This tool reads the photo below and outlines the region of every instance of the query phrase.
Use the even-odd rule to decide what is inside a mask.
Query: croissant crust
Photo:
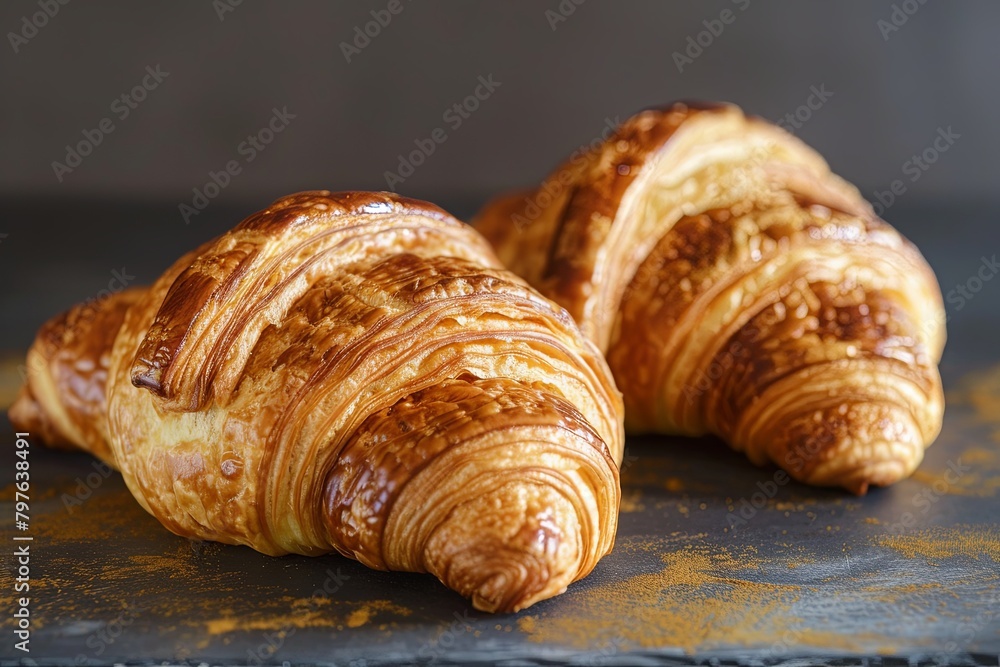
[[[887,485],[911,473],[941,428],[943,397],[937,366],[945,340],[943,301],[934,274],[916,249],[876,215],[855,188],[830,172],[822,158],[794,136],[731,105],[679,103],[634,115],[596,149],[561,166],[536,190],[501,196],[484,207],[475,223],[506,265],[565,308],[606,355],[625,400],[627,429],[693,435],[716,434],[758,463],[773,462],[804,482],[842,486],[862,494],[871,484]]]
[[[623,448],[622,404],[606,363],[568,314],[503,267],[478,233],[433,205],[385,193],[321,192],[288,196],[177,261],[152,287],[113,296],[98,316],[65,332],[74,312],[47,325],[30,353],[42,361],[10,415],[16,423],[49,423],[48,434],[93,452],[116,466],[141,505],[176,534],[253,547],[267,554],[339,552],[374,568],[432,573],[483,610],[511,612],[558,593],[589,572],[613,546],[620,495],[618,473]],[[91,378],[85,406],[67,363],[104,358],[107,378]]]

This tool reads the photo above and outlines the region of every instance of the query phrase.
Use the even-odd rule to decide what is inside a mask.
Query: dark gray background
[[[714,0],[703,2],[585,1],[553,29],[547,12],[559,12],[560,0],[505,2],[402,0],[403,10],[348,64],[341,49],[388,1],[340,3],[243,1],[220,19],[216,6],[228,0],[179,3],[87,2],[71,0],[15,54],[9,34],[23,30],[23,18],[39,12],[38,0],[14,0],[0,3],[2,101],[0,112],[0,252],[0,348],[22,349],[45,317],[106,287],[113,271],[125,267],[137,283],[152,280],[181,252],[222,231],[282,194],[305,189],[385,189],[385,173],[438,126],[449,137],[398,189],[404,194],[434,200],[465,219],[489,196],[509,187],[534,183],[577,147],[600,134],[606,121],[679,98],[726,99],[775,121],[806,102],[814,86],[834,93],[797,132],[870,198],[901,178],[907,190],[884,215],[920,246],[938,274],[945,293],[977,274],[983,258],[999,250],[996,150],[1000,147],[998,68],[1000,64],[1000,3],[983,0],[866,0],[823,2],[792,0]],[[234,158],[243,171],[188,225],[177,207]],[[59,183],[51,165],[107,116],[116,128]],[[994,310],[997,290],[992,285],[952,314],[952,335],[990,335],[973,317]],[[248,165],[237,146],[267,123],[275,106],[296,115],[285,130]],[[491,75],[501,86],[456,130],[441,118],[449,107],[475,91],[478,77]],[[111,102],[141,82],[149,65],[170,73],[124,121],[112,113]],[[940,128],[950,128],[961,137],[915,182],[906,171],[907,160],[931,146]],[[673,57],[726,9],[734,18],[681,73]],[[901,27],[888,33],[894,15]]]
[[[899,177],[902,163],[930,144],[939,126],[952,126],[962,137],[955,150],[925,175],[909,195],[987,197],[995,190],[1000,127],[997,123],[1000,3],[989,1],[776,1],[640,2],[587,0],[553,30],[544,12],[559,7],[559,0],[507,2],[401,0],[404,10],[348,64],[339,45],[389,1],[325,3],[244,1],[220,20],[210,0],[183,3],[85,2],[72,0],[15,55],[7,37],[0,46],[5,100],[0,115],[3,151],[0,181],[3,193],[86,194],[183,198],[236,154],[238,143],[264,125],[276,105],[297,115],[289,128],[222,194],[222,201],[249,196],[259,201],[304,188],[385,188],[383,172],[396,166],[397,156],[440,125],[443,111],[473,91],[478,76],[491,74],[503,85],[400,189],[423,197],[484,196],[500,188],[535,181],[572,149],[599,133],[605,120],[677,98],[726,99],[768,118],[777,119],[806,101],[811,86],[825,85],[834,95],[799,132],[843,174],[869,192]],[[108,114],[111,101],[141,81],[145,66],[159,64],[171,75],[60,185],[50,164],[65,155],[65,147]],[[725,8],[736,17],[695,62],[679,72],[671,57]],[[0,30],[19,31],[22,17],[38,11],[37,1],[17,0],[0,4]],[[877,22],[891,18],[893,4],[920,8],[885,40]]]

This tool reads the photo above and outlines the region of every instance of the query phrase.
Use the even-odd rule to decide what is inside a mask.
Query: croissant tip
[[[38,424],[41,416],[41,412],[40,407],[30,391],[27,385],[23,385],[20,390],[15,400],[8,409],[7,414],[9,420],[15,429],[20,430],[37,431],[34,425]]]
[[[131,382],[136,388],[147,389],[160,398],[165,398],[166,394],[165,390],[156,373],[153,369],[142,371],[133,371],[131,378]]]
[[[491,576],[481,584],[477,590],[472,593],[471,598],[474,607],[478,610],[490,613],[515,613],[533,604],[534,600],[523,594],[511,595],[508,576],[501,572]]]

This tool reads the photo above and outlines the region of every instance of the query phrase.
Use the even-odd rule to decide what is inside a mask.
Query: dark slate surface
[[[132,500],[117,473],[104,477],[88,456],[46,450],[32,440],[30,530],[17,532],[13,523],[14,436],[7,421],[2,422],[0,529],[5,565],[0,591],[0,662],[31,664],[181,663],[370,665],[416,663],[537,665],[568,661],[577,664],[997,664],[1000,653],[1000,372],[992,345],[998,289],[991,284],[959,311],[949,308],[951,341],[943,366],[949,401],[944,431],[913,479],[859,497],[782,482],[774,469],[756,468],[715,440],[631,439],[623,471],[623,509],[616,548],[590,576],[563,595],[515,615],[493,616],[477,612],[430,576],[374,572],[339,556],[269,558],[245,548],[191,542],[166,532]],[[0,263],[0,284],[19,286],[2,294],[3,346],[17,350],[46,315],[86,295],[103,273],[135,261],[139,280],[151,278],[176,254],[208,233],[169,233],[170,207],[84,206],[80,229],[47,254],[37,250],[44,234],[31,220],[52,219],[54,208],[7,206],[7,223],[19,216],[0,252],[13,261]],[[945,209],[917,212],[908,234],[920,243],[946,288],[972,275],[991,241],[962,226],[950,230],[933,227],[936,216],[978,215]],[[31,535],[31,654],[14,650],[13,535]],[[78,256],[79,280],[61,263],[75,244],[94,251]],[[31,250],[13,253],[15,239]],[[17,372],[8,367],[5,383],[10,385]]]

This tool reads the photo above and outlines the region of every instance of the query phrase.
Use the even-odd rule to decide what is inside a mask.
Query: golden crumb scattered
[[[518,626],[521,631],[527,633],[533,633],[536,628],[536,616],[525,616],[518,619]]]
[[[371,617],[373,611],[367,606],[362,606],[362,607],[350,613],[346,620],[345,625],[350,628],[356,628],[367,624]]]
[[[641,512],[646,509],[645,505],[641,502],[642,495],[639,490],[623,490],[621,498],[620,508],[620,512],[627,513]]]
[[[764,627],[783,615],[779,613],[798,598],[799,586],[757,581],[762,563],[751,549],[732,553],[725,549],[699,545],[664,547],[662,542],[656,544],[633,541],[624,548],[647,553],[668,550],[660,556],[661,567],[653,572],[593,586],[574,595],[572,614],[538,615],[521,619],[517,625],[535,641],[568,643],[581,648],[612,643],[644,647],[665,646],[678,647],[690,652],[712,646],[740,644],[764,637]]]
[[[954,528],[940,528],[928,529],[905,535],[888,535],[877,538],[877,543],[882,546],[894,549],[908,558],[922,558],[932,562],[963,556],[977,559],[990,558],[1000,565],[1000,534],[994,526],[961,526]]]

